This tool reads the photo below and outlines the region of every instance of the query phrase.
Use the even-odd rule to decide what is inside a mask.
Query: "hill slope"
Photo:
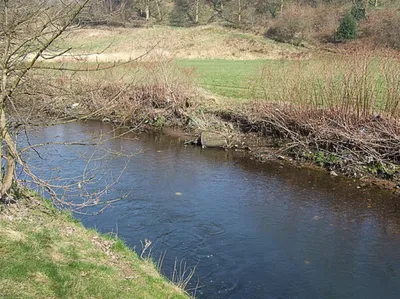
[[[66,35],[62,43],[72,47],[72,53],[77,54],[82,53],[89,54],[92,60],[107,61],[124,60],[141,55],[154,47],[152,53],[161,54],[169,58],[202,59],[266,59],[275,59],[296,57],[300,51],[292,45],[278,43],[260,36],[221,27],[209,25],[190,28],[183,28],[162,26],[150,28],[90,28],[75,30]]]
[[[0,206],[0,298],[189,298],[184,292],[161,276],[150,261],[139,259],[137,255],[125,246],[121,241],[114,238],[107,238],[94,231],[86,229],[67,214],[56,210],[48,203],[35,197],[30,197],[28,201],[21,201],[8,207]]]

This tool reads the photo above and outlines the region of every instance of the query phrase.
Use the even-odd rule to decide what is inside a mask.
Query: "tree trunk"
[[[11,38],[8,27],[9,24],[8,19],[8,3],[9,2],[5,1],[4,10],[4,17],[5,17],[3,25],[5,29],[5,46],[3,55],[1,63],[1,87],[0,110],[0,197],[2,198],[8,191],[11,187],[14,173],[15,169],[15,162],[10,154],[10,146],[7,144],[12,140],[9,135],[7,126],[6,115],[4,110],[5,102],[8,96],[8,71],[7,62],[9,59],[10,52]],[[4,157],[7,161],[7,167],[5,164],[4,167],[6,170],[4,174],[3,170],[3,146],[4,142],[7,147],[7,158],[4,154]]]
[[[162,16],[159,3],[160,0],[157,0],[155,1],[158,13],[158,20],[161,21],[162,21]]]
[[[6,120],[6,116],[5,113],[4,108],[2,106],[0,116],[0,126],[2,141],[5,141],[7,150],[7,167],[3,178],[1,184],[0,195],[2,199],[8,192],[10,190],[15,176],[14,177],[16,166],[16,160],[18,155],[15,142],[10,135],[8,131]]]
[[[242,15],[241,15],[242,13],[241,0],[238,0],[238,21],[239,25],[241,23]]]
[[[196,0],[195,3],[195,23],[198,24],[199,18],[199,0]]]
[[[5,111],[5,102],[7,98],[7,90],[8,74],[7,76],[8,69],[2,65],[2,90],[0,102],[0,152],[1,166],[0,176],[1,174],[0,183],[0,198],[2,198],[7,194],[11,187],[14,179],[16,164],[17,155],[18,155],[15,141],[12,138],[9,133],[7,125],[7,121]],[[8,57],[8,50],[9,40],[7,40],[5,52],[5,57]],[[3,157],[6,159],[7,162],[4,166],[5,170],[3,173]],[[5,144],[7,156],[5,154],[3,155],[3,144]]]
[[[147,21],[149,20],[150,16],[149,4],[150,3],[146,2],[145,12],[146,20]]]
[[[122,20],[125,28],[126,26],[126,0],[122,0],[121,3],[121,12]]]

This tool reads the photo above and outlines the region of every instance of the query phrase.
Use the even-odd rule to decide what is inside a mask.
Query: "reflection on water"
[[[175,258],[185,259],[188,265],[197,266],[196,273],[201,288],[196,292],[199,298],[398,298],[400,289],[400,200],[387,193],[370,188],[357,189],[351,181],[315,171],[285,167],[272,163],[256,163],[241,153],[181,146],[182,140],[159,134],[142,134],[135,140],[129,135],[106,142],[109,149],[140,152],[131,162],[110,197],[129,193],[128,198],[115,204],[99,216],[81,217],[84,224],[104,232],[116,231],[132,247],[140,251],[140,240],[147,238],[154,243],[153,254],[156,258],[162,251],[168,251],[163,266],[165,274],[170,276]],[[32,138],[31,142],[58,141],[84,138],[95,132],[111,129],[100,122],[62,125],[43,129]],[[57,147],[56,151],[43,148],[39,149],[44,161],[31,154],[30,159],[34,162],[52,167],[61,166],[60,175],[68,170],[81,171],[84,166],[67,147]],[[121,157],[108,165],[107,172],[121,169],[125,162]],[[90,147],[82,147],[83,151],[90,152]]]

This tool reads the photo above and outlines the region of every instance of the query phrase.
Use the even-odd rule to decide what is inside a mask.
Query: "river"
[[[330,176],[327,172],[283,166],[278,163],[259,163],[252,160],[244,153],[184,146],[182,138],[153,133],[136,135],[129,134],[106,141],[104,147],[114,151],[114,158],[105,164],[94,160],[88,166],[96,166],[100,174],[106,174],[99,183],[92,185],[93,190],[110,182],[125,165],[127,157],[115,155],[119,151],[134,153],[118,183],[109,190],[106,196],[112,198],[127,194],[126,198],[113,204],[97,216],[78,216],[87,227],[95,228],[102,232],[114,232],[140,253],[142,240],[146,238],[152,241],[152,256],[156,259],[166,251],[162,272],[170,277],[175,261],[184,261],[190,267],[197,267],[189,288],[199,284],[195,295],[200,298],[398,298],[400,293],[400,199],[387,192],[368,187],[357,188],[357,183],[345,178]],[[52,145],[38,147],[36,151],[25,155],[38,173],[44,176],[56,178],[80,173],[87,166],[79,156],[90,156],[94,146],[70,146]],[[59,142],[84,140],[96,133],[111,131],[111,126],[97,122],[66,124],[43,128],[30,134],[30,143]],[[94,157],[100,157],[104,152],[100,151]],[[27,140],[21,135],[19,140]]]

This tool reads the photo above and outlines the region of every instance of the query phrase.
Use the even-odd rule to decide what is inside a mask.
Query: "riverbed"
[[[111,125],[95,122],[66,124],[43,128],[30,134],[29,143],[60,142],[80,142],[80,144],[65,146],[60,144],[37,147],[38,153],[31,152],[25,156],[35,167],[35,172],[48,178],[75,177],[89,167],[95,167],[100,180],[89,186],[87,190],[96,190],[118,178],[118,182],[109,189],[105,195],[108,199],[123,197],[98,215],[92,216],[78,215],[86,227],[95,228],[104,233],[111,232],[125,240],[128,245],[140,253],[142,248],[140,241],[147,239],[152,241],[151,256],[156,260],[165,252],[162,268],[163,273],[170,277],[175,262],[183,261],[189,267],[196,267],[195,275],[188,287],[194,289],[198,298],[397,298],[400,291],[400,199],[388,193],[370,186],[364,188],[356,181],[346,178],[330,176],[328,172],[292,167],[275,162],[261,163],[251,160],[246,153],[182,145],[184,138],[160,133],[136,134],[117,131],[110,134]],[[98,132],[103,132],[103,150],[93,145]],[[98,160],[105,153],[111,153],[105,164]],[[88,164],[84,162],[87,157],[92,158]],[[118,173],[125,168],[121,177]],[[26,142],[26,137],[18,137]]]

